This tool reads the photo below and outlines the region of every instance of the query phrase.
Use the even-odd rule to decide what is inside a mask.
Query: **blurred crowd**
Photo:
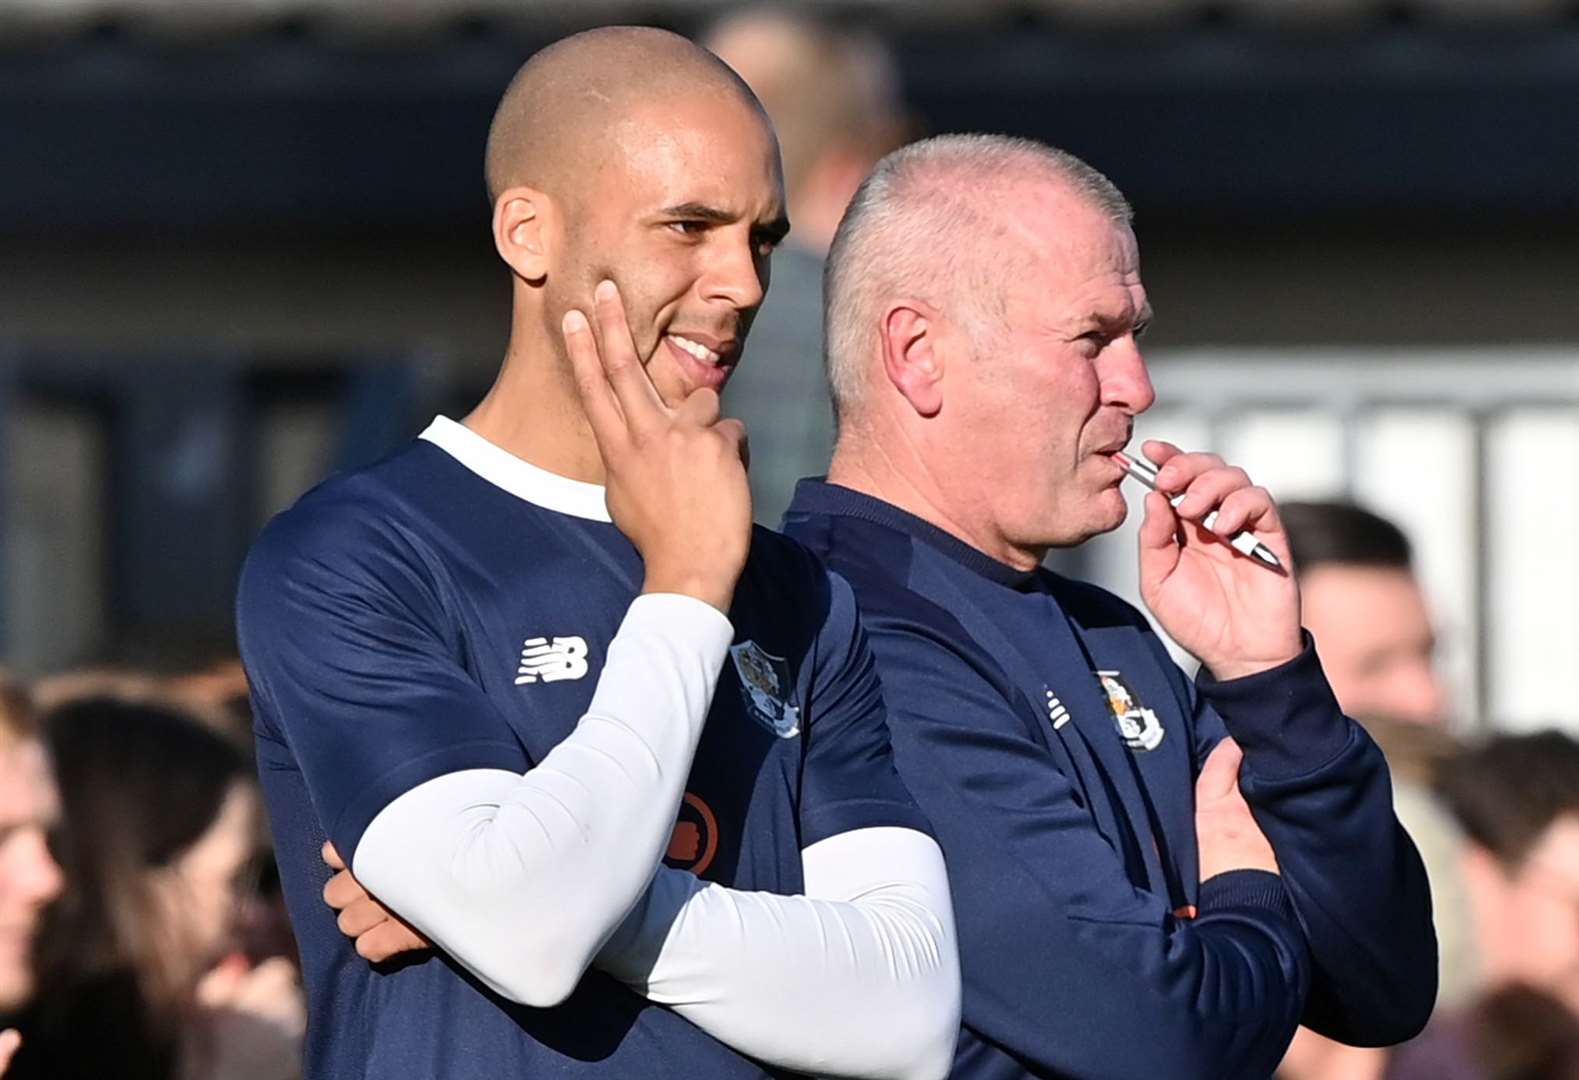
[[[298,1075],[305,1014],[292,943],[258,801],[245,678],[237,661],[175,672],[79,671],[29,681],[0,677],[0,1013],[0,1057],[8,1077],[279,1080]],[[1438,1014],[1421,1038],[1392,1051],[1345,1048],[1302,1030],[1278,1075],[1291,1079],[1579,1077],[1579,742],[1559,731],[1457,738],[1454,707],[1434,667],[1431,607],[1415,575],[1409,541],[1395,525],[1355,504],[1311,502],[1283,506],[1303,591],[1304,617],[1341,704],[1381,743],[1392,768],[1397,810],[1422,852],[1432,883],[1441,958]],[[756,516],[771,524],[788,501],[791,478],[823,470],[832,438],[820,361],[820,267],[838,215],[871,163],[914,134],[883,47],[784,10],[742,15],[714,28],[707,41],[754,85],[779,129],[794,233],[775,261],[773,294],[752,334],[752,357],[728,399],[752,433]]]
[[[1332,503],[1289,503],[1281,507],[1300,579],[1303,622],[1314,637],[1330,682],[1344,710],[1364,725],[1385,751],[1392,773],[1396,813],[1417,843],[1431,882],[1440,961],[1440,987],[1436,1016],[1421,1037],[1394,1051],[1342,1047],[1301,1028],[1279,1074],[1287,1080],[1454,1080],[1579,1077],[1579,835],[1579,742],[1558,730],[1459,739],[1448,733],[1456,716],[1433,660],[1436,642],[1429,605],[1414,571],[1410,541],[1392,522],[1356,504]]]
[[[44,1078],[283,1078],[298,1075],[305,1015],[291,938],[280,899],[257,794],[245,686],[238,664],[168,677],[133,672],[81,671],[24,683],[7,679],[0,686],[0,923],[6,935],[0,958],[0,1009],[24,1038],[5,1075]]]

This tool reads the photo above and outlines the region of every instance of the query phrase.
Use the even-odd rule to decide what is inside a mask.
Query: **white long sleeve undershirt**
[[[391,801],[367,826],[352,858],[358,881],[502,995],[535,1006],[555,1005],[571,993],[596,952],[646,888],[667,846],[711,698],[733,632],[727,617],[700,600],[673,594],[647,594],[634,600],[613,640],[587,712],[569,735],[524,775],[493,769],[466,770],[431,779]],[[483,927],[510,927],[508,949],[489,939]]]
[[[941,855],[932,839],[908,829],[862,829],[830,838],[802,852],[808,897],[788,897],[725,889],[659,866],[732,631],[726,618],[700,600],[651,594],[635,600],[612,643],[588,712],[569,736],[525,774],[478,768],[436,777],[399,796],[375,816],[356,847],[352,867],[362,884],[500,995],[542,1008],[564,1001],[593,961],[744,1053],[783,1067],[850,1076],[907,1078],[945,1075],[957,1030],[960,986],[952,914]]]
[[[687,872],[661,868],[647,894],[594,962],[648,999],[670,1007],[730,1046],[778,1066],[821,1075],[922,1078],[946,1076],[951,1065],[960,1016],[959,973],[952,908],[942,854],[933,838],[909,828],[879,827],[849,831],[820,841],[801,852],[806,896],[737,891],[702,881]]]

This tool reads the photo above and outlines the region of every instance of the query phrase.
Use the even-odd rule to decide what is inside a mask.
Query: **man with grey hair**
[[[1120,487],[1134,419],[1155,397],[1137,341],[1150,319],[1127,202],[1111,183],[1079,159],[1033,142],[992,136],[943,136],[887,156],[855,196],[833,242],[826,273],[826,338],[839,435],[827,481],[802,480],[784,526],[852,583],[883,679],[899,771],[936,828],[950,865],[966,993],[954,1075],[973,1079],[1042,1076],[1269,1076],[1299,1021],[1345,1041],[1380,1045],[1411,1037],[1426,1022],[1435,994],[1435,944],[1421,860],[1392,813],[1386,764],[1373,742],[1340,712],[1303,630],[1296,581],[1223,542],[1245,529],[1289,566],[1287,541],[1271,496],[1218,458],[1153,441],[1142,448],[1159,470],[1139,533],[1141,594],[1159,624],[1205,665],[1193,684],[1172,661],[1143,615],[1108,592],[1042,569],[1043,556],[1119,526],[1127,511]]]

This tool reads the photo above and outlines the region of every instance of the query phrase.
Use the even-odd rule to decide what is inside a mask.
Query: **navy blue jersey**
[[[240,641],[253,689],[260,772],[309,995],[308,1077],[739,1077],[765,1071],[677,1016],[591,970],[565,1004],[547,1010],[515,1005],[492,994],[442,953],[373,968],[358,957],[320,896],[329,874],[318,854],[326,835],[349,861],[366,826],[393,798],[437,776],[471,767],[526,771],[570,733],[590,701],[608,645],[642,582],[641,559],[602,512],[601,490],[538,471],[445,420],[434,425],[451,451],[422,440],[369,470],[330,480],[271,522],[244,568],[238,610]],[[893,770],[879,686],[849,591],[800,546],[758,529],[730,613],[736,633],[689,777],[667,862],[729,887],[789,894],[802,890],[800,849],[842,831],[869,826],[928,828]]]
[[[954,1075],[975,1080],[1036,1076],[1254,1077],[1270,1075],[1300,1018],[1357,1041],[1388,1042],[1410,1037],[1424,1021],[1434,998],[1435,956],[1427,887],[1418,856],[1393,817],[1386,766],[1371,739],[1340,714],[1311,651],[1282,668],[1231,682],[1186,679],[1140,613],[1105,591],[1041,569],[1019,572],[888,503],[824,482],[802,480],[784,526],[851,583],[883,678],[898,771],[933,823],[948,862],[961,950],[964,1021]],[[1246,751],[1240,786],[1279,857],[1281,876],[1239,870],[1199,883],[1193,789],[1201,762],[1226,732]]]

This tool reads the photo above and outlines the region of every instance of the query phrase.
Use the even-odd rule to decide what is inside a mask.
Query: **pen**
[[[1282,564],[1274,553],[1263,544],[1249,531],[1240,531],[1224,541],[1242,554],[1253,557],[1272,568],[1282,569]],[[1130,476],[1151,490],[1156,490],[1157,468],[1144,460],[1132,458],[1125,454],[1116,452],[1111,455],[1127,472]],[[1213,510],[1201,520],[1200,525],[1209,531],[1217,518],[1217,511]],[[1184,492],[1169,498],[1170,505],[1177,507],[1185,497]]]

